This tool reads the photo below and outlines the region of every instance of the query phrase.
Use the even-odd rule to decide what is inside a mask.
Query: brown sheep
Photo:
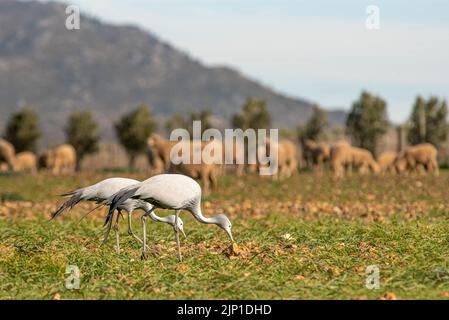
[[[158,156],[154,154],[153,154],[151,149],[148,149],[148,154],[149,162],[152,174],[160,174],[165,172],[165,165],[162,159]]]
[[[266,145],[266,150],[261,149],[264,147],[259,146],[260,150],[259,152],[264,152],[268,155],[272,152],[271,148],[276,148],[277,156],[277,171],[272,177],[273,179],[284,178],[288,178],[297,173],[298,165],[297,157],[298,153],[298,149],[296,145],[292,142],[288,140],[282,140],[277,143],[279,144],[274,144],[268,141]],[[267,167],[272,164],[263,165],[258,161],[257,165],[252,167],[252,171],[260,171],[260,168]]]
[[[186,164],[183,163],[175,164],[170,161],[169,173],[178,173],[183,174],[195,179],[201,180],[203,185],[203,189],[207,194],[211,189],[216,190],[218,186],[217,181],[217,177],[221,172],[221,164],[216,164],[216,162],[221,162],[222,153],[221,152],[216,155],[218,158],[214,159],[215,155],[213,151],[219,150],[214,148],[214,145],[220,142],[207,142],[197,141],[198,145],[192,141],[188,141],[184,148],[190,148],[190,163]],[[193,164],[193,152],[196,150],[203,153],[206,147],[208,147],[206,156],[212,157],[208,159],[201,159],[202,164]],[[178,155],[181,156],[180,151],[178,148]],[[218,148],[222,146],[215,145]],[[198,147],[200,149],[193,149]]]
[[[179,141],[173,141],[167,140],[163,138],[158,134],[154,134],[149,137],[147,144],[148,146],[148,159],[150,164],[156,171],[161,172],[168,171],[171,165],[171,154],[172,148],[176,145],[178,145]],[[212,157],[211,161],[214,160],[213,157],[218,157],[215,159],[215,163],[220,163],[223,161],[222,157],[222,153],[219,152],[220,147],[223,151],[224,148],[220,145],[222,142],[216,142],[213,140],[209,142],[197,141],[201,148],[200,152],[203,152],[205,148],[211,144],[215,147],[211,147],[206,151],[216,151],[218,152],[215,156],[214,152],[205,152],[206,155]],[[190,149],[190,153],[192,158],[193,151],[193,147],[197,145],[191,141],[185,141],[183,142],[191,144],[185,147]]]
[[[170,155],[171,149],[174,145],[178,143],[177,141],[170,141],[163,138],[157,134],[152,134],[149,138],[147,142],[149,159],[150,165],[152,165],[155,171],[164,172],[168,170],[170,166],[171,161],[170,160]]]
[[[158,134],[153,134],[148,138],[147,143],[147,154],[148,162],[151,168],[152,174],[160,174],[166,171],[165,163],[163,159],[165,154],[162,150],[162,145],[165,146],[165,141],[161,143],[163,140]]]
[[[74,172],[76,167],[76,152],[73,146],[68,144],[64,144],[51,149],[47,150],[43,157],[43,163],[45,167],[51,171],[54,175],[63,174],[70,174]]]
[[[363,149],[364,148],[351,147],[352,159],[352,165],[357,168],[360,173],[365,173],[369,170],[370,170],[374,173],[379,173],[380,169],[372,154],[369,150]]]
[[[33,174],[37,172],[37,159],[36,155],[32,152],[26,151],[27,152],[22,152],[17,154],[15,157],[13,164],[13,170],[16,172],[28,172]]]
[[[5,162],[0,162],[0,172],[7,172],[9,168],[8,169],[8,164]]]
[[[217,189],[217,177],[220,173],[220,165],[212,163],[193,164],[193,148],[197,146],[193,141],[186,141],[185,148],[172,151],[174,152],[178,151],[178,156],[183,156],[179,153],[186,148],[190,150],[190,164],[186,164],[182,163],[178,164],[172,164],[171,157],[172,149],[175,145],[179,148],[178,141],[172,141],[166,140],[154,133],[148,140],[149,159],[154,169],[161,172],[180,173],[202,181],[204,190],[205,192],[209,192],[210,189]],[[199,141],[200,153],[204,151],[205,155],[210,155],[211,157],[215,157],[214,151],[218,151],[220,146],[216,145],[214,149],[210,144],[222,143],[213,141],[209,142],[205,142]],[[216,156],[217,156],[216,162],[221,161],[222,153],[218,152]],[[214,161],[214,158],[207,160]],[[209,146],[207,150],[204,149]]]
[[[7,141],[3,139],[0,138],[0,164],[3,162],[7,164],[8,168],[12,170],[13,168],[13,162],[15,155],[15,150],[13,145]]]
[[[331,150],[330,146],[324,143],[318,143],[312,140],[308,139],[304,139],[302,142],[304,159],[306,163],[307,167],[311,168],[315,171],[321,173],[323,169],[324,164],[330,157]]]
[[[369,170],[377,174],[380,170],[379,166],[372,156],[371,152],[365,149],[350,146],[346,141],[340,141],[335,144],[331,149],[331,166],[333,173],[334,177],[338,178],[343,176],[346,170],[349,174],[353,167],[357,168],[359,173],[365,173]]]
[[[390,173],[394,173],[396,172],[394,164],[396,159],[398,155],[398,153],[393,151],[387,151],[389,152],[384,152],[380,154],[377,160],[381,172],[384,173],[388,172]]]
[[[352,167],[352,161],[351,148],[350,144],[345,141],[340,141],[336,143],[331,147],[331,167],[334,177],[338,178],[343,176],[346,171],[350,172]]]
[[[226,160],[231,163],[235,168],[235,174],[238,176],[242,176],[244,173],[245,165],[244,163],[240,164],[237,163],[237,153],[239,150],[243,150],[243,152],[247,152],[245,150],[245,145],[240,142],[234,141],[234,139],[231,141],[226,141],[222,149],[223,153],[223,158],[225,166],[223,167],[226,167]],[[253,168],[250,164],[248,169],[251,173]],[[228,156],[232,154],[232,158]],[[227,156],[230,158],[226,159],[226,157]]]
[[[297,157],[298,153],[297,146],[292,142],[288,140],[281,140],[279,143],[279,152],[278,156],[279,160],[279,164],[278,173],[280,177],[289,177],[297,173],[298,165]]]
[[[439,169],[437,161],[438,150],[431,144],[427,143],[421,144],[409,147],[399,154],[394,164],[397,171],[399,173],[418,171],[423,171],[419,169],[424,169],[430,172],[433,172],[437,177],[439,174]]]
[[[211,190],[216,190],[218,185],[217,181],[217,177],[220,170],[218,166],[213,164],[179,164],[175,164],[171,163],[168,172],[171,173],[176,173],[185,175],[195,179],[201,180],[203,187],[204,192],[207,193]]]

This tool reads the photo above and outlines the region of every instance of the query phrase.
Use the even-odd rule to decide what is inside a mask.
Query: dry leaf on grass
[[[397,300],[397,297],[395,293],[391,292],[388,292],[384,294],[381,298],[381,300]]]
[[[361,296],[355,296],[350,299],[352,300],[367,300],[368,298],[367,296],[363,295]]]
[[[353,268],[354,271],[358,273],[364,273],[366,269],[366,267],[364,266],[357,266]]]
[[[177,265],[175,269],[176,271],[181,273],[186,272],[190,269],[188,265],[184,264],[180,264],[178,265]]]

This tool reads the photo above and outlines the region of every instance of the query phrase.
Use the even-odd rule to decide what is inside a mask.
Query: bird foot
[[[141,260],[145,261],[148,260],[148,256],[147,253],[143,252],[141,256]]]

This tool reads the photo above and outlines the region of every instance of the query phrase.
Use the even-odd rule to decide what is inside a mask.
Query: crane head
[[[185,238],[186,238],[186,235],[183,229],[183,222],[178,216],[177,226],[178,230],[182,233]]]
[[[234,240],[232,234],[232,224],[231,222],[226,215],[222,214],[218,214],[218,215],[214,217],[214,218],[216,222],[215,224],[224,230],[227,234],[232,242],[234,242]]]
[[[186,239],[187,238],[183,228],[183,222],[181,218],[179,217],[178,216],[177,227],[178,231],[180,231],[183,235]],[[171,215],[166,217],[169,221],[169,222],[173,227],[174,231],[176,232],[175,222],[176,218],[176,216],[175,215]]]

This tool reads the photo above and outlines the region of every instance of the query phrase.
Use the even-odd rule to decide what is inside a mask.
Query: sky
[[[345,0],[339,1],[263,0],[71,0],[66,2],[78,5],[83,13],[93,15],[105,22],[138,25],[206,64],[230,66],[282,93],[316,102],[326,109],[348,109],[363,89],[383,97],[387,101],[390,119],[397,123],[404,121],[409,116],[416,94],[426,96],[435,95],[447,99],[449,94],[449,1],[441,0],[399,0],[379,1]],[[369,14],[366,8],[374,4],[379,10],[379,29],[368,29],[366,25]]]

